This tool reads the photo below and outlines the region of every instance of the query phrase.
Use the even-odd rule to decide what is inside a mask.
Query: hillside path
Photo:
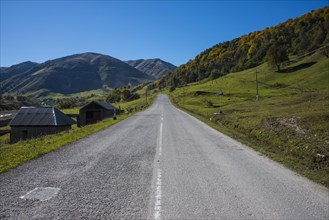
[[[0,219],[168,219],[329,219],[329,190],[306,179],[277,163],[265,157],[246,146],[218,132],[191,116],[174,107],[166,95],[159,95],[154,104],[148,109],[102,131],[89,136],[20,166],[0,175]]]

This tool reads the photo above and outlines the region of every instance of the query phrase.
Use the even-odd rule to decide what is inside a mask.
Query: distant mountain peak
[[[49,60],[40,64],[36,64],[31,68],[20,71],[18,67],[25,66],[25,64],[18,64],[16,68],[9,68],[1,69],[1,92],[24,93],[39,91],[41,90],[55,93],[70,94],[99,89],[104,88],[116,88],[128,85],[136,85],[145,82],[154,80],[154,77],[148,75],[113,57],[96,53],[87,52],[87,53],[76,54],[59,58],[53,60]]]
[[[36,66],[38,65],[38,63],[30,61],[26,61],[24,62],[10,66],[11,67],[1,67],[0,72],[0,81],[3,81],[14,76],[18,74],[22,74],[30,70]]]
[[[34,66],[38,64],[38,63],[30,61],[26,61],[16,64],[13,65],[9,67],[2,67],[5,68],[18,68],[16,67],[21,68],[23,66]]]
[[[154,58],[152,59],[146,59],[130,60],[126,61],[126,63],[135,68],[147,74],[156,78],[160,78],[166,75],[177,68],[177,67],[172,64],[162,60],[158,58]]]

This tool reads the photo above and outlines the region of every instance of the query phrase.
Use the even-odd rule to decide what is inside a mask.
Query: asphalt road
[[[165,95],[160,95],[152,107],[125,120],[109,128],[22,165],[8,172],[0,174],[0,219],[174,219],[329,219],[329,190],[313,183],[234,140],[216,131],[194,118],[172,106]]]

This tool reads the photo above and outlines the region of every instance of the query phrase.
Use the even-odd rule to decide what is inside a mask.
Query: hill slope
[[[311,52],[325,45],[329,45],[329,6],[312,12],[295,19],[291,19],[274,27],[267,28],[261,31],[257,31],[240,37],[236,39],[218,44],[196,56],[196,58],[187,63],[179,67],[159,83],[165,85],[169,84],[174,87],[181,86],[187,83],[198,81],[208,77],[213,71],[217,71],[223,75],[232,72],[236,72],[257,66],[265,62],[267,53],[271,47],[276,45],[285,50],[289,56],[299,55]]]
[[[30,70],[38,65],[39,64],[34,62],[28,61],[26,62],[20,63],[12,66],[10,67],[1,67],[0,72],[0,81],[3,81],[18,74],[22,74]]]
[[[329,108],[329,73],[328,69],[329,59],[319,52],[284,68],[282,73],[269,70],[266,64],[240,72],[232,73],[213,81],[206,79],[196,83],[192,83],[180,88],[176,88],[171,94],[172,100],[180,107],[194,114],[201,119],[216,128],[248,144],[261,152],[299,172],[329,187]],[[256,70],[258,74],[260,99],[256,102],[256,91],[255,80]],[[224,96],[218,96],[219,91],[223,92]]]
[[[136,85],[148,81],[154,80],[154,78],[113,57],[94,53],[83,53],[48,61],[44,63],[35,66],[31,69],[20,74],[6,73],[13,76],[2,81],[1,83],[2,92],[17,93],[23,94],[25,93],[39,91],[67,94],[77,93],[86,91],[109,88],[115,88],[125,86],[129,84]],[[8,67],[4,70],[7,71]]]
[[[160,59],[149,59],[143,60],[145,59],[141,59],[137,60],[132,60],[126,61],[126,63],[135,68],[157,79],[162,77],[166,75],[176,69],[177,67],[170,63],[164,61]]]

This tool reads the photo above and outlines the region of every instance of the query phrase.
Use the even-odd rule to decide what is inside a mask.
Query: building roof
[[[88,109],[88,108],[90,105],[95,104],[99,106],[104,109],[109,110],[117,109],[114,106],[106,102],[94,100],[95,101],[93,101],[86,105],[82,108],[80,109]]]
[[[9,124],[9,126],[59,126],[76,124],[76,121],[57,109],[53,107],[21,107]]]

